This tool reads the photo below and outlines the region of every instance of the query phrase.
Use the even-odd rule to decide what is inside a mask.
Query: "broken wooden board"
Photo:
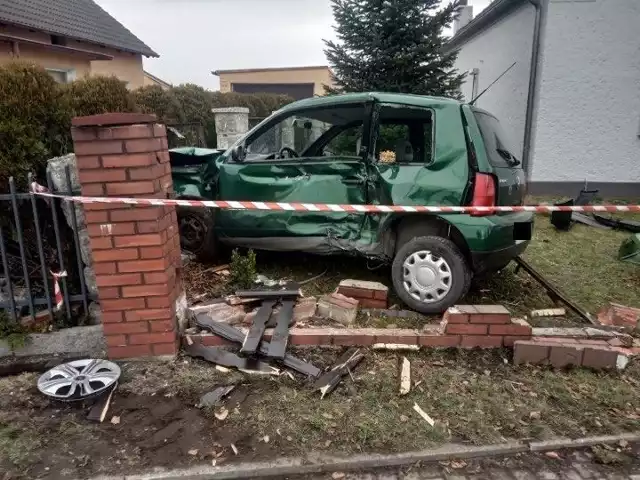
[[[377,343],[371,346],[375,350],[379,350],[402,351],[419,351],[421,347],[417,345],[399,344],[395,344]]]
[[[271,358],[283,359],[285,355],[288,342],[289,332],[289,326],[293,315],[293,311],[295,304],[295,300],[284,300],[280,309],[277,319],[277,323],[272,335],[268,351],[267,356]]]
[[[413,409],[432,427],[436,426],[435,425],[435,422],[421,407],[416,404],[418,403],[414,403]]]
[[[534,310],[530,312],[531,318],[546,317],[561,317],[566,316],[566,310],[563,308],[554,308],[550,309],[546,309]]]
[[[105,393],[99,397],[90,410],[87,416],[88,420],[97,422],[102,423],[104,420],[108,411],[115,391],[117,387],[117,381],[109,392]]]
[[[275,304],[275,300],[265,300],[262,304],[255,316],[252,324],[242,344],[240,351],[240,355],[246,355],[251,356],[255,354],[266,329],[266,325]]]
[[[241,298],[251,298],[272,299],[276,300],[282,298],[295,298],[301,296],[300,286],[296,283],[292,283],[282,287],[277,286],[272,288],[264,287],[266,288],[247,290],[240,290],[235,292],[235,296]]]
[[[402,357],[401,363],[400,374],[400,384],[399,391],[400,395],[405,395],[410,392],[411,384],[411,365],[409,361],[406,357]]]
[[[314,389],[318,389],[321,393],[321,399],[333,391],[341,381],[344,376],[350,373],[362,360],[364,356],[359,349],[350,349],[341,356],[334,367],[329,371],[318,378],[314,385]]]
[[[230,295],[226,297],[225,298],[226,303],[232,306],[240,305],[244,305],[254,303],[260,302],[262,300],[259,298],[248,298],[250,297],[245,298],[241,298],[234,295]]]
[[[221,386],[205,394],[201,397],[197,406],[199,408],[214,406],[215,405],[232,391],[235,389],[236,385],[224,385],[226,386]]]
[[[231,367],[247,373],[256,373],[270,375],[280,375],[280,370],[266,363],[254,359],[241,357],[234,353],[229,351],[222,347],[208,347],[195,343],[185,347],[185,353],[191,357],[202,358],[209,362],[226,367]]]
[[[196,317],[195,322],[197,326],[232,342],[241,344],[244,340],[245,336],[243,332],[229,325],[219,323],[214,321],[205,314],[201,314]],[[281,361],[284,365],[305,375],[313,377],[317,377],[322,371],[313,365],[303,361],[292,355],[287,353]],[[268,351],[269,342],[261,341],[257,351],[261,355],[266,355]]]

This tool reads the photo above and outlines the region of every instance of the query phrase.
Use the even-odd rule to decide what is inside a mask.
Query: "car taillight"
[[[496,205],[496,186],[494,177],[488,174],[480,173],[476,173],[472,201],[471,205],[477,207],[491,207]],[[470,214],[473,216],[481,216],[492,215],[493,211],[490,210],[486,212],[479,212]]]

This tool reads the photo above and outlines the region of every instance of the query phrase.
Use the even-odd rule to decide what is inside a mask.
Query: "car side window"
[[[247,139],[245,145],[247,162],[283,161],[304,157],[332,156],[336,155],[357,156],[360,142],[364,112],[364,105],[349,105],[303,110],[289,114],[265,125],[263,129],[259,129]],[[350,127],[359,123],[359,127]]]
[[[424,108],[404,107],[381,105],[375,148],[375,158],[381,163],[392,163],[405,164],[414,163],[427,164],[431,162],[433,154],[432,150],[433,130],[433,115],[431,110]]]

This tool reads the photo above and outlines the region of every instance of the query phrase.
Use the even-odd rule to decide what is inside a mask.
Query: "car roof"
[[[321,96],[304,99],[294,102],[283,107],[280,112],[287,111],[291,109],[310,108],[334,105],[354,103],[364,103],[373,100],[383,103],[394,103],[414,106],[429,107],[449,105],[459,105],[463,103],[452,98],[427,96],[398,93],[366,92],[359,93],[350,93],[335,95]]]

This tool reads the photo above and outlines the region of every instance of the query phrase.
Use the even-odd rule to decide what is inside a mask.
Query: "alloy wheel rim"
[[[40,392],[49,397],[60,400],[80,400],[99,395],[113,386],[119,379],[121,372],[120,368],[113,362],[99,359],[83,359],[61,364],[49,370],[38,379],[37,386]]]

